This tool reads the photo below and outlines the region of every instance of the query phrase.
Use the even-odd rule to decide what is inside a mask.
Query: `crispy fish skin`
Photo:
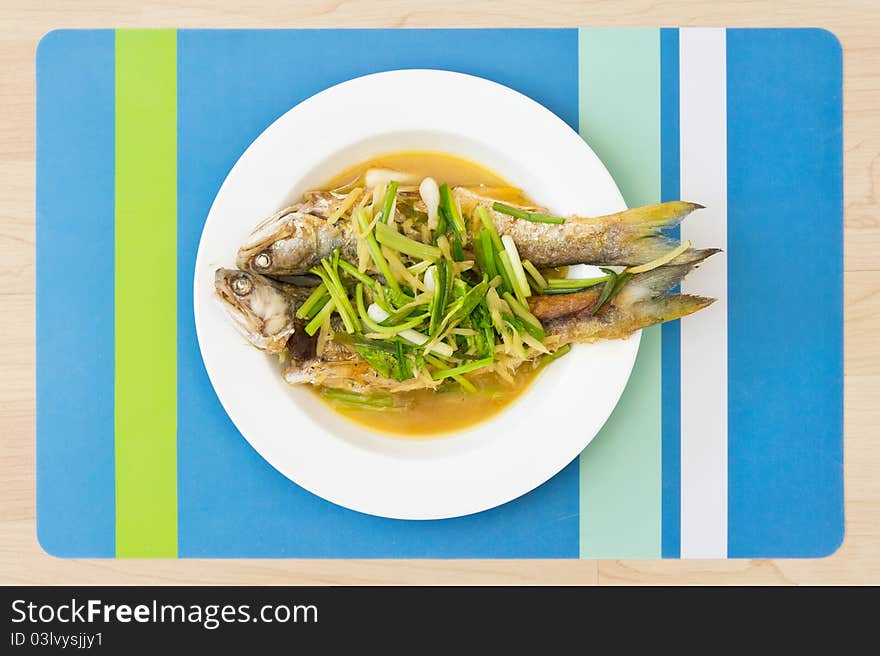
[[[614,265],[633,266],[649,262],[675,249],[680,242],[660,234],[659,229],[675,226],[691,213],[703,206],[692,202],[675,201],[631,209],[609,215],[591,218],[573,216],[567,217],[564,224],[536,223],[494,211],[491,206],[495,202],[490,189],[458,187],[452,191],[465,214],[472,216],[479,205],[485,207],[499,234],[508,234],[513,238],[520,256],[538,267],[551,267],[578,264]],[[528,211],[546,213],[544,208],[526,207],[505,201],[505,203]]]
[[[296,311],[309,295],[312,290],[278,282],[261,275],[235,269],[218,268],[215,272],[214,286],[216,295],[239,332],[254,346],[270,353],[281,353],[286,347],[288,341],[300,325],[295,316]]]

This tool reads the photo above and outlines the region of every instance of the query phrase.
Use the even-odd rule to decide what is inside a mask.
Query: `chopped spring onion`
[[[492,208],[494,211],[528,221],[535,222],[558,224],[565,224],[565,218],[530,212],[498,202],[494,202]]]
[[[439,262],[434,271],[434,287],[430,309],[429,334],[436,335],[439,331],[439,327],[445,311],[448,299],[451,294],[453,273],[449,260],[444,259]]]
[[[444,378],[460,375],[486,367],[490,366],[494,363],[494,359],[489,357],[464,364],[451,368],[434,372],[431,377],[435,380],[440,380]]]
[[[397,403],[392,395],[388,394],[363,394],[351,391],[335,389],[326,389],[322,392],[324,397],[343,405],[360,408],[371,409],[379,409],[395,407]]]
[[[305,327],[305,331],[310,337],[315,335],[324,323],[331,315],[335,308],[335,303],[331,297],[324,306],[309,322]]]
[[[398,335],[407,341],[417,346],[422,346],[428,342],[429,337],[412,329],[399,331]],[[429,351],[445,357],[452,357],[454,349],[449,345],[443,342],[439,342],[431,346]]]
[[[324,258],[321,262],[322,272],[321,268],[313,267],[310,271],[320,277],[326,286],[339,314],[341,315],[346,332],[351,333],[360,330],[360,324],[348,298],[347,293],[339,278],[337,270],[333,268],[328,258]]]
[[[423,260],[418,263],[414,265],[407,267],[408,271],[414,275],[419,275],[424,272],[429,268],[433,266],[431,262],[427,260]]]
[[[531,277],[540,291],[547,287],[547,281],[537,268],[528,260],[523,260],[522,263],[524,269]]]
[[[388,334],[398,334],[402,331],[413,328],[419,325],[423,322],[423,317],[420,316],[398,325],[384,326],[378,322],[385,321],[390,315],[375,304],[371,304],[369,309],[365,308],[363,285],[358,284],[356,291],[356,303],[359,315],[362,322],[368,330],[375,333]],[[383,316],[378,321],[372,318],[376,316]]]
[[[460,262],[464,261],[464,254],[461,241],[458,239],[453,239],[451,243],[452,247],[452,259],[456,262]]]
[[[452,194],[448,184],[445,183],[439,186],[440,200],[440,206],[445,214],[454,233],[463,241],[466,237],[466,228],[459,208]]]
[[[547,287],[543,289],[541,293],[545,295],[552,294],[566,294],[584,290],[608,281],[611,275],[607,275],[602,277],[581,279],[570,279],[566,278],[560,279],[549,279]]]
[[[506,250],[501,250],[496,257],[496,263],[498,266],[498,270],[504,282],[503,287],[506,291],[511,291],[519,296],[520,292],[515,282],[515,275],[513,271],[513,267],[509,255]]]
[[[529,310],[527,305],[522,304],[514,298],[511,294],[506,292],[503,297],[510,307],[514,314],[524,322],[524,327],[536,340],[543,340],[545,336],[545,332],[542,324]]]
[[[409,238],[401,234],[395,228],[383,223],[378,223],[375,227],[375,235],[378,242],[395,250],[410,256],[423,260],[438,261],[442,256],[441,250],[437,247],[422,243]]]
[[[481,205],[477,209],[476,211],[484,227],[490,236],[495,252],[503,250],[503,245],[492,220],[485,207]]]
[[[393,220],[393,208],[395,204],[396,197],[399,184],[394,180],[390,180],[387,185],[383,203],[378,220],[386,224]]]
[[[692,246],[691,241],[687,240],[676,248],[664,255],[644,264],[626,269],[626,272],[633,274],[643,273],[657,268],[670,262],[686,251]]]
[[[452,378],[468,393],[472,394],[476,393],[477,389],[472,383],[462,376],[458,375],[453,375]]]
[[[296,318],[303,319],[312,318],[329,296],[326,285],[322,281],[312,292],[306,300],[295,313]]]
[[[595,304],[591,313],[595,315],[610,298],[614,289],[617,284],[618,276],[616,272],[610,269],[602,269],[610,277],[604,284],[601,294]]]
[[[359,270],[357,267],[345,260],[340,258],[338,264],[341,269],[349,275],[365,285],[372,290],[376,290],[379,285],[375,280]]]
[[[382,254],[380,247],[373,232],[368,227],[369,223],[365,211],[361,208],[356,214],[358,225],[363,238],[365,241],[371,258],[379,273],[385,278],[386,282],[394,292],[400,292],[400,287],[397,281],[393,275],[387,261]]]
[[[504,235],[501,239],[510,260],[513,276],[513,280],[519,292],[519,296],[526,298],[530,296],[531,292],[521,260],[513,238],[509,235]]]
[[[440,201],[440,195],[439,188],[436,181],[430,177],[424,178],[419,186],[419,194],[427,209],[428,221],[428,226],[430,230],[436,228],[438,219],[438,209]]]
[[[548,354],[543,355],[537,360],[538,366],[542,367],[570,352],[571,348],[571,344],[566,344],[556,350]]]
[[[388,169],[372,168],[366,171],[364,175],[365,186],[369,188],[374,188],[395,181],[405,184],[412,184],[416,182],[418,178],[413,174]]]
[[[424,284],[428,291],[433,293],[435,289],[436,278],[437,274],[437,265],[432,265],[425,271],[424,280],[423,278]]]

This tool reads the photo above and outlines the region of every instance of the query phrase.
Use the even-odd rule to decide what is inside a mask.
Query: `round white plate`
[[[367,430],[334,413],[307,390],[289,387],[281,380],[277,359],[256,351],[236,332],[213,295],[213,271],[220,266],[234,266],[236,250],[257,223],[344,168],[375,156],[403,150],[439,150],[466,157],[492,169],[554,212],[598,215],[625,209],[623,198],[604,166],[582,139],[556,115],[524,95],[485,79],[439,70],[401,70],[360,77],[320,92],[282,115],[251,144],[227,176],[211,207],[201,238],[194,275],[194,309],[198,338],[206,369],[221,403],[240,432],[263,457],[288,478],[317,495],[348,508],[375,515],[405,519],[435,519],[471,514],[509,501],[544,483],[572,461],[597,433],[614,408],[630,375],[640,338],[576,346],[570,354],[551,365],[513,406],[474,428],[434,439],[406,440]]]

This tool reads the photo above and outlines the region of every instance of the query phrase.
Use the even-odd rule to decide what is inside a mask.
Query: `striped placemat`
[[[37,530],[41,546],[54,555],[69,557],[534,557],[544,558],[817,557],[834,552],[843,537],[842,407],[842,162],[841,51],[835,38],[825,30],[687,29],[589,29],[501,30],[56,31],[44,37],[37,54]],[[287,109],[328,86],[368,73],[401,68],[442,68],[487,77],[535,98],[579,131],[609,168],[630,206],[683,197],[707,205],[698,220],[685,222],[681,236],[726,250],[688,278],[683,287],[720,298],[710,309],[684,320],[645,330],[632,378],[614,415],[580,458],[539,489],[499,508],[454,520],[410,522],[366,516],[325,502],[288,481],[262,460],[236,431],[213,393],[198,352],[192,310],[192,278],[197,244],[208,209],[231,166],[254,138]]]

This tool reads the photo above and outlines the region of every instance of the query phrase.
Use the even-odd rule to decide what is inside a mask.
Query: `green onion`
[[[335,303],[331,297],[324,306],[308,323],[305,328],[305,332],[310,336],[314,336],[329,317],[335,309]]]
[[[566,344],[558,349],[548,354],[542,355],[538,360],[538,366],[542,367],[563,356],[570,352],[571,348],[571,344]]]
[[[407,329],[411,329],[419,325],[423,322],[424,317],[420,316],[398,325],[386,326],[373,320],[369,315],[364,300],[363,285],[359,284],[356,289],[356,303],[361,322],[363,323],[370,332],[395,334]]]
[[[338,264],[341,269],[349,275],[362,283],[374,291],[378,288],[378,284],[374,279],[362,272],[355,266],[344,259],[340,259]]]
[[[322,394],[325,397],[334,401],[348,406],[375,409],[395,407],[397,404],[393,396],[389,394],[371,394],[367,395],[351,391],[334,389],[325,389]]]
[[[531,277],[536,284],[539,290],[541,290],[547,287],[547,281],[537,268],[528,260],[523,260],[522,265],[524,269]]]
[[[343,321],[346,332],[351,333],[360,330],[360,324],[348,298],[347,294],[339,278],[338,273],[331,265],[326,257],[321,262],[322,270],[317,267],[313,267],[310,271],[320,277],[326,286],[335,306]]]
[[[378,242],[392,249],[419,259],[433,261],[435,262],[441,259],[442,253],[438,247],[422,243],[409,238],[401,234],[395,229],[381,222],[376,224],[375,229],[376,238]]]
[[[512,237],[505,234],[502,238],[502,242],[509,257],[513,277],[512,281],[516,286],[518,292],[517,297],[527,298],[531,295],[531,291],[514,241]]]
[[[525,306],[518,301],[509,293],[505,292],[503,297],[510,307],[514,314],[522,320],[525,328],[531,335],[542,342],[545,336],[545,332],[541,323],[529,310],[527,306]]]
[[[475,236],[474,249],[477,257],[479,270],[488,276],[491,281],[498,273],[494,255],[492,240],[490,232],[484,228]]]
[[[535,222],[558,224],[565,224],[565,219],[563,218],[537,213],[528,212],[499,202],[494,202],[491,208],[495,211],[528,221]]]
[[[451,242],[453,260],[457,262],[462,262],[464,259],[464,254],[461,242],[459,239],[453,239]]]
[[[432,374],[432,379],[436,380],[459,375],[492,365],[494,363],[494,359],[490,357],[463,364],[452,368],[437,371]]]
[[[366,243],[372,260],[380,274],[384,277],[386,282],[393,292],[398,293],[401,291],[399,284],[393,274],[387,261],[381,253],[381,249],[372,231],[368,231],[369,222],[363,209],[359,209],[356,215],[357,221]]]
[[[514,281],[515,276],[509,254],[506,250],[501,250],[496,257],[496,261],[498,265],[498,269],[504,282],[503,286],[505,290],[510,291],[519,296],[520,292]]]
[[[603,305],[607,302],[616,286],[618,276],[616,272],[610,269],[602,269],[610,278],[604,283],[602,291],[592,310],[591,314],[596,314]]]
[[[450,377],[452,377],[466,392],[471,394],[476,393],[477,389],[472,383],[462,376],[454,375]]]
[[[440,198],[440,207],[444,210],[450,225],[453,231],[460,240],[464,240],[465,230],[465,225],[457,204],[452,196],[449,185],[445,183],[439,186]]]
[[[391,215],[392,209],[398,188],[398,182],[393,180],[388,183],[382,207],[380,211],[379,222],[388,223],[392,219]]]
[[[610,275],[600,277],[583,279],[553,278],[547,281],[547,286],[540,292],[545,295],[552,294],[562,294],[571,293],[584,290],[598,285],[607,281],[610,279]]]
[[[295,313],[296,318],[303,319],[311,319],[314,315],[323,305],[329,297],[326,286],[322,281],[312,292],[306,300]]]
[[[479,217],[484,227],[490,236],[495,252],[503,250],[503,247],[499,236],[492,220],[485,207],[481,205],[476,210]]]

